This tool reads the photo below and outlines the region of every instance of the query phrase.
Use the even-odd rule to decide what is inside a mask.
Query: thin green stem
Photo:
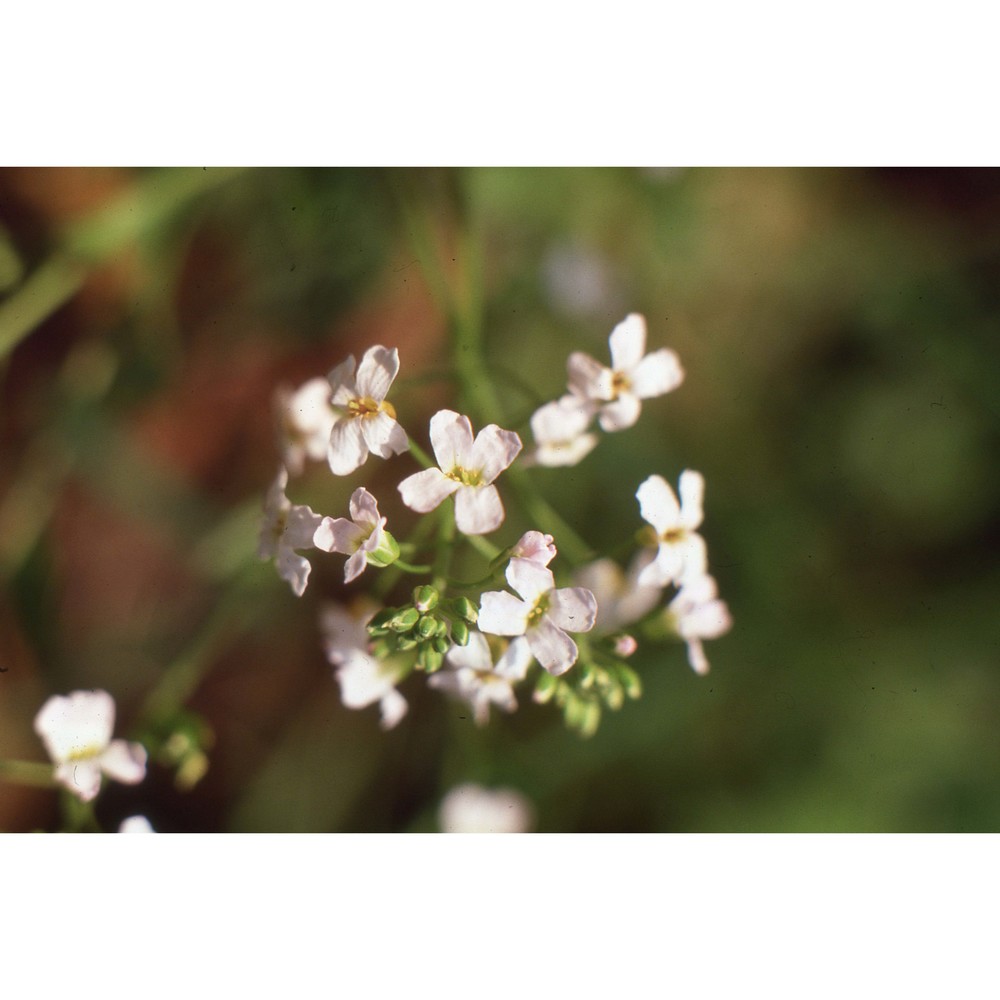
[[[397,559],[391,564],[406,573],[417,574],[426,574],[431,572],[432,568],[430,565],[413,565],[401,559]]]
[[[51,788],[57,787],[53,777],[53,764],[15,760],[0,760],[0,780],[34,787]]]
[[[443,594],[447,587],[450,562],[455,534],[455,521],[452,503],[444,503],[439,508],[439,546],[434,563],[433,572],[432,586]]]

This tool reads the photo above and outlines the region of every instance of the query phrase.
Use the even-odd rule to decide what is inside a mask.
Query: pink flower
[[[552,467],[563,467],[577,465],[598,443],[597,435],[587,431],[594,414],[595,406],[592,402],[574,395],[568,395],[544,405],[531,416],[531,431],[537,446],[531,456],[533,462],[538,465]]]
[[[398,556],[398,548],[385,530],[386,518],[380,516],[375,497],[362,487],[355,490],[350,499],[350,509],[351,519],[324,517],[315,532],[313,541],[316,547],[328,552],[336,552],[349,555],[345,565],[344,583],[350,583],[362,573],[369,560],[381,565],[386,565],[393,560],[388,558],[390,548],[395,547]],[[381,559],[382,555],[389,561]]]
[[[697,472],[685,469],[679,479],[680,504],[671,488],[660,475],[651,476],[640,485],[636,494],[640,504],[641,516],[655,529],[657,549],[655,559],[637,576],[640,585],[665,585],[671,583],[681,583],[683,578],[704,575],[707,565],[707,552],[704,540],[696,531],[703,519],[704,478]]]
[[[300,475],[307,459],[320,460],[327,456],[331,432],[337,416],[331,405],[331,387],[327,378],[315,378],[306,382],[296,390],[280,389],[277,394],[277,405],[280,435],[280,445],[283,463],[292,475]]]
[[[35,716],[34,728],[55,764],[54,779],[84,802],[93,800],[100,790],[102,775],[127,784],[137,784],[145,778],[147,753],[140,743],[111,739],[115,721],[115,702],[111,695],[102,690],[72,692],[69,696],[51,696]]]
[[[290,584],[294,593],[299,597],[304,593],[311,570],[309,561],[294,550],[314,547],[313,535],[322,522],[322,518],[305,505],[292,505],[285,494],[288,478],[287,470],[282,466],[266,496],[264,507],[264,520],[259,537],[258,556],[261,560],[275,559],[279,575]]]
[[[687,645],[689,662],[696,673],[703,675],[709,672],[709,663],[703,651],[702,640],[718,638],[730,630],[732,621],[727,605],[717,598],[717,586],[713,577],[706,574],[685,581],[680,590],[666,609],[667,618]]]
[[[665,394],[681,384],[684,374],[676,353],[665,348],[646,355],[646,321],[640,314],[632,313],[616,326],[609,338],[612,367],[608,368],[584,353],[574,352],[568,360],[569,384],[572,394],[600,405],[599,420],[601,427],[608,432],[623,430],[635,424],[640,414],[642,400]]]
[[[337,475],[348,475],[364,464],[370,452],[387,459],[408,449],[407,436],[396,420],[395,408],[384,398],[399,370],[398,351],[376,345],[366,350],[355,377],[355,360],[353,355],[329,373],[328,378],[332,390],[331,405],[339,417],[332,428],[329,441],[328,460],[332,472]]]
[[[495,530],[504,520],[505,512],[497,490],[492,484],[502,471],[509,467],[523,446],[517,434],[490,423],[473,439],[472,425],[468,418],[450,410],[441,410],[432,417],[430,423],[430,436],[433,449],[440,468],[423,470],[406,478],[398,487],[404,503],[413,510],[422,513],[435,509],[448,495],[455,494],[455,516],[458,529],[466,535],[479,535]]]
[[[589,590],[579,587],[556,589],[553,575],[546,567],[525,559],[514,558],[508,564],[506,575],[509,584],[521,598],[504,591],[486,592],[481,597],[478,625],[481,631],[498,635],[515,636],[524,635],[534,656],[545,669],[554,675],[560,675],[572,667],[578,656],[578,648],[567,632],[587,632],[593,627],[597,610],[596,600]]]

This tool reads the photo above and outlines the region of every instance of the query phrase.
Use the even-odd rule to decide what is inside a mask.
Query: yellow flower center
[[[66,757],[67,762],[78,762],[91,759],[100,755],[102,748],[101,746],[94,744],[71,750]]]
[[[459,483],[464,486],[477,486],[482,484],[482,474],[480,470],[471,470],[458,467],[456,467],[446,474],[447,477]]]
[[[550,602],[547,594],[543,594],[538,599],[527,617],[527,627],[531,627],[537,625],[549,608]]]
[[[612,398],[617,399],[622,391],[630,391],[632,387],[630,379],[625,373],[618,371],[614,371],[612,377]]]
[[[381,412],[386,412],[391,419],[396,420],[396,412],[392,404],[387,401],[377,402],[370,397],[352,398],[347,405],[347,417],[373,418]]]

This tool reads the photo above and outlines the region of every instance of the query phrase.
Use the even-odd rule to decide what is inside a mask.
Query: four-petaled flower
[[[376,345],[365,351],[355,376],[355,360],[353,355],[330,372],[328,378],[331,389],[331,404],[338,417],[332,428],[329,441],[328,460],[332,472],[337,475],[348,475],[360,467],[371,452],[385,459],[408,449],[408,437],[397,421],[395,410],[385,397],[399,370],[398,351]]]
[[[607,558],[599,559],[580,568],[574,575],[575,583],[587,588],[594,594],[598,607],[595,628],[598,632],[611,632],[638,621],[654,608],[660,601],[662,587],[657,584],[639,583],[643,569],[653,561],[653,556],[644,550],[633,559],[627,575],[614,560]]]
[[[102,690],[72,692],[67,696],[51,696],[35,716],[34,728],[55,765],[54,780],[83,801],[92,801],[99,792],[103,773],[113,780],[128,784],[137,784],[145,778],[147,754],[142,744],[112,739],[115,716],[115,702],[111,695]]]
[[[277,394],[277,408],[280,438],[279,442],[283,463],[292,475],[299,475],[303,470],[306,458],[320,460],[327,456],[332,428],[338,416],[331,406],[331,386],[327,378],[315,378],[306,382],[296,390],[280,389]]]
[[[729,631],[732,625],[732,620],[726,603],[717,597],[717,584],[712,576],[705,574],[685,581],[678,593],[666,608],[667,620],[687,645],[689,663],[696,673],[703,675],[709,672],[709,663],[703,651],[702,640],[717,638]]]
[[[264,522],[261,529],[258,548],[258,557],[263,560],[274,558],[279,575],[290,584],[294,593],[299,597],[304,593],[311,569],[310,562],[294,550],[314,547],[314,533],[324,520],[306,505],[292,505],[285,495],[288,479],[288,472],[283,466],[279,471],[266,497],[264,505]]]
[[[455,518],[458,529],[466,535],[479,535],[495,530],[504,520],[505,512],[497,490],[492,484],[502,471],[509,467],[522,448],[522,443],[517,434],[491,424],[481,430],[474,440],[471,422],[468,418],[450,410],[441,410],[430,419],[430,435],[432,446],[440,468],[425,469],[406,478],[398,487],[404,503],[413,510],[424,513],[434,509],[449,495],[455,494]]]
[[[335,674],[341,689],[341,700],[346,708],[361,709],[377,702],[380,706],[382,729],[392,729],[405,716],[408,706],[406,700],[394,687],[408,673],[406,664],[396,658],[380,659],[370,652],[370,639],[366,626],[375,613],[376,608],[367,608],[356,616],[338,605],[329,605],[322,612],[320,622],[326,656],[335,669]]]
[[[639,573],[638,583],[644,585],[680,584],[686,578],[705,574],[707,566],[707,552],[704,540],[696,531],[703,519],[704,479],[700,473],[686,469],[679,478],[680,504],[671,488],[660,475],[652,475],[639,486],[636,496],[640,504],[641,516],[655,529],[657,549],[656,558]]]
[[[577,587],[556,589],[553,574],[546,567],[525,559],[514,558],[509,562],[506,572],[507,581],[520,598],[502,590],[482,594],[478,622],[481,632],[510,636],[524,635],[534,656],[545,669],[554,675],[563,674],[573,666],[578,656],[578,647],[566,632],[584,632],[592,629],[596,617],[597,605],[593,594],[585,588]]]
[[[533,656],[527,642],[522,638],[515,638],[494,666],[489,646],[482,632],[471,632],[467,646],[453,646],[444,657],[448,668],[432,674],[428,680],[429,684],[468,701],[473,710],[475,722],[480,726],[489,722],[489,707],[492,702],[505,712],[515,712],[517,704],[513,689],[513,683],[524,679]]]
[[[350,583],[362,573],[371,557],[378,563],[386,566],[387,561],[378,558],[377,554],[387,556],[395,543],[384,529],[387,519],[379,514],[376,498],[361,486],[353,492],[349,504],[351,519],[324,517],[315,532],[313,540],[316,547],[327,552],[338,552],[349,556],[345,564],[344,575],[345,583]]]
[[[635,424],[641,411],[641,400],[663,395],[681,384],[684,374],[676,353],[665,347],[646,355],[646,323],[643,315],[632,313],[616,326],[609,339],[612,364],[610,368],[581,352],[571,353],[567,365],[571,392],[580,398],[600,405],[599,420],[601,427],[608,432],[623,430]]]
[[[595,411],[595,404],[575,395],[568,395],[544,405],[532,415],[530,423],[536,447],[531,457],[535,464],[550,467],[563,467],[577,465],[598,443],[598,435],[587,431]]]

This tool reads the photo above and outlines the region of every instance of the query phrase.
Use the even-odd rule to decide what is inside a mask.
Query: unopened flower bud
[[[478,609],[475,603],[466,597],[459,597],[454,602],[454,608],[455,612],[470,625],[475,624],[478,620]]]
[[[618,678],[629,698],[634,699],[641,697],[642,691],[641,681],[637,673],[629,667],[622,664],[617,667]]]
[[[422,585],[415,588],[413,592],[413,602],[418,611],[425,613],[434,609],[437,605],[439,601],[439,593],[436,588],[429,585]]]
[[[469,641],[470,632],[468,627],[464,621],[460,619],[452,623],[451,628],[451,638],[458,646],[466,646]]]
[[[619,656],[624,657],[629,657],[634,654],[638,647],[638,643],[634,637],[628,634],[624,634],[616,638],[614,646],[615,653]]]
[[[430,646],[425,644],[420,649],[418,656],[418,663],[427,673],[431,673],[435,672],[441,668],[443,664],[443,654]]]
[[[416,630],[419,637],[424,640],[430,639],[436,635],[438,631],[438,620],[429,615],[423,615],[417,623]]]
[[[388,623],[390,628],[394,631],[402,633],[410,631],[416,625],[421,616],[419,611],[413,607],[406,607],[399,611]]]
[[[546,703],[551,700],[557,689],[559,682],[554,676],[543,670],[539,676],[533,696],[533,700],[537,703],[542,704]]]

